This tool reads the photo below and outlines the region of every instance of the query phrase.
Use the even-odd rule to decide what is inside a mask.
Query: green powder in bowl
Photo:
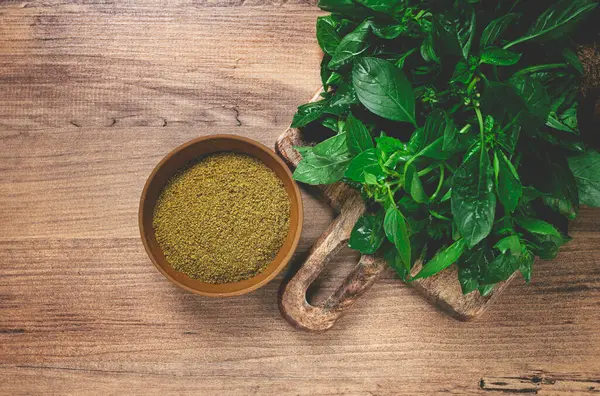
[[[235,153],[217,153],[202,158],[181,171],[171,178],[162,192],[154,210],[153,224],[157,241],[170,265],[176,270],[182,272],[195,279],[214,284],[234,283],[251,278],[264,270],[273,260],[284,243],[289,230],[290,202],[283,184],[273,171],[259,160],[247,155]]]

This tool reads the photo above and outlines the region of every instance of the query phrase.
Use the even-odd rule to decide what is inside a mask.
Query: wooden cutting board
[[[387,269],[385,259],[369,255],[362,255],[356,267],[338,288],[324,303],[315,306],[308,303],[306,296],[307,290],[331,260],[349,240],[352,229],[366,209],[359,193],[344,183],[340,182],[332,185],[317,187],[315,191],[338,213],[337,218],[314,244],[306,261],[290,281],[283,285],[279,298],[279,306],[284,317],[295,327],[310,331],[327,331],[355,301],[373,285],[381,273]],[[427,279],[418,280],[411,283],[429,302],[437,306],[449,315],[460,320],[470,320],[481,314],[500,294],[512,279],[497,286],[491,294],[484,298],[477,292],[464,296],[457,278],[457,266],[453,266],[438,275]],[[276,151],[292,169],[296,168],[302,158],[294,147],[311,145],[315,142],[305,141],[300,129],[290,128],[276,141]],[[310,100],[317,101],[320,95],[320,91]],[[419,265],[413,269],[413,275],[421,269]],[[402,282],[398,280],[398,287],[402,287]]]
[[[324,331],[330,329],[346,310],[364,293],[373,285],[381,273],[387,269],[385,259],[369,255],[363,255],[354,269],[331,296],[320,305],[312,305],[308,302],[306,294],[309,287],[334,257],[348,241],[355,223],[366,209],[359,193],[342,182],[332,185],[319,187],[314,190],[339,214],[327,230],[319,237],[312,248],[306,261],[288,283],[283,283],[279,297],[279,305],[282,315],[295,327],[310,331]],[[415,288],[430,302],[452,317],[459,320],[468,321],[483,313],[502,292],[517,274],[496,287],[492,293],[485,297],[476,292],[463,296],[457,276],[458,269],[455,265],[431,278],[418,280],[409,284]],[[600,123],[600,104],[598,100],[600,89],[597,73],[600,57],[598,45],[580,48],[580,55],[586,71],[582,88],[582,102],[580,108],[580,123],[583,130],[596,132]],[[289,128],[276,142],[276,151],[293,170],[303,158],[293,147],[310,145],[315,143],[305,140],[299,129]],[[413,276],[421,269],[419,264],[413,270]],[[319,100],[320,90],[310,101]],[[398,281],[398,287],[403,287],[402,281]]]

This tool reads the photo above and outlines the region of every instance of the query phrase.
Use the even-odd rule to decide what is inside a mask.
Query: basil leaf
[[[494,221],[496,205],[496,199],[493,189],[493,170],[487,153],[482,151],[481,155],[474,155],[468,158],[457,170],[453,177],[452,196],[451,201],[452,213],[459,232],[464,237],[468,247],[472,248],[490,234]]]
[[[350,161],[350,156],[339,156],[328,158],[324,158],[313,154],[309,154],[300,162],[293,175],[294,179],[297,181],[312,185],[331,184],[341,180]]]
[[[443,145],[442,149],[446,152],[453,152],[458,149],[464,146],[464,140],[465,135],[459,134],[459,131],[452,120],[453,119],[448,118],[444,130],[443,141]],[[467,132],[470,128],[470,125],[466,130]]]
[[[559,231],[551,224],[542,220],[528,217],[517,217],[516,220],[517,224],[528,232],[533,233],[531,234],[548,235],[554,237],[561,240],[563,239]]]
[[[326,140],[320,143],[313,147],[313,153],[318,156],[325,157],[333,157],[337,156],[348,155],[349,153],[347,146],[347,134],[343,133]]]
[[[512,213],[517,207],[522,194],[522,185],[517,172],[513,165],[503,152],[498,151],[494,153],[494,161],[495,181],[499,199],[505,208],[507,212]]]
[[[563,57],[567,63],[573,67],[580,75],[584,75],[584,71],[583,66],[578,56],[574,51],[569,48],[563,48],[562,53]]]
[[[521,117],[521,124],[528,127],[529,131],[534,131],[539,127],[545,124],[548,118],[550,111],[550,101],[546,90],[539,80],[531,77],[527,77],[523,78],[515,78],[511,80],[517,91],[524,100],[527,106],[527,110]]]
[[[515,65],[521,59],[521,55],[507,50],[495,47],[491,47],[484,50],[481,54],[480,59],[481,63],[500,66],[508,66]]]
[[[358,103],[358,99],[352,85],[347,83],[343,83],[338,87],[326,106],[324,107],[323,111],[326,113],[340,116],[345,115],[350,111],[350,106]]]
[[[405,151],[405,145],[398,139],[387,136],[382,136],[375,139],[377,145],[377,149],[384,154],[386,158],[398,151]]]
[[[494,259],[494,254],[487,244],[483,243],[470,251],[465,251],[458,263],[459,271],[458,276],[464,294],[466,294],[476,290],[479,288],[479,280],[482,269],[486,269]]]
[[[384,216],[382,211],[375,215],[365,214],[357,222],[351,234],[349,242],[349,247],[362,253],[363,254],[374,254],[381,246],[385,238],[385,233],[383,227],[383,222]]]
[[[396,39],[403,33],[407,30],[407,26],[404,24],[394,24],[390,25],[386,23],[378,23],[374,22],[372,25],[372,30],[375,35],[383,39],[390,40]]]
[[[509,252],[516,257],[521,256],[523,249],[519,237],[514,235],[503,238],[494,246],[503,254]]]
[[[458,273],[458,277],[462,292],[465,295],[477,290],[479,285],[478,278],[478,274],[474,272],[471,268],[467,268],[459,267]]]
[[[552,128],[560,131],[569,133],[573,134],[577,134],[577,132],[573,129],[558,119],[556,113],[550,113],[546,122],[546,125]]]
[[[391,120],[409,122],[416,126],[415,105],[415,100],[412,88],[404,73],[390,62],[379,58],[364,58],[355,63],[352,75],[355,91],[361,103],[375,114]]]
[[[530,40],[539,40],[558,39],[562,38],[565,34],[570,32],[570,28],[577,21],[597,7],[597,1],[591,0],[562,0],[548,8],[537,20],[534,24],[524,36],[508,44],[504,48],[506,49],[523,42]]]
[[[458,260],[462,255],[466,247],[464,239],[460,239],[454,243],[454,244],[438,253],[434,258],[427,262],[418,274],[410,280],[412,281],[432,276],[447,268]]]
[[[394,269],[401,279],[406,280],[408,276],[409,272],[403,262],[399,252],[395,245],[388,243],[384,243],[383,248],[384,257],[389,266]]]
[[[344,176],[349,179],[356,182],[363,183],[366,181],[365,174],[371,174],[377,177],[383,174],[383,169],[382,169],[375,149],[370,149],[361,153],[352,160],[345,173]]]
[[[405,268],[409,271],[411,266],[411,247],[408,230],[405,218],[402,213],[393,205],[387,210],[384,221],[384,230],[389,241],[393,243],[398,251],[401,260],[404,264]]]
[[[325,99],[320,101],[306,104],[299,107],[297,112],[294,116],[291,126],[293,128],[301,128],[318,119],[323,115],[326,104]]]
[[[423,59],[428,62],[440,63],[440,59],[437,54],[435,50],[434,43],[434,32],[430,32],[425,38],[422,43],[420,48],[420,52]],[[401,63],[399,63],[399,67],[403,67],[404,63],[404,58],[401,58]]]
[[[542,199],[544,203],[559,213],[570,219],[574,219],[578,213],[579,205],[579,200],[578,185],[566,159],[558,153],[545,149],[541,152],[534,151],[523,157],[522,166],[522,176],[526,177],[524,185],[530,184],[543,194]]]
[[[471,6],[464,12],[464,18],[460,17],[453,18],[442,15],[438,15],[436,19],[437,32],[441,42],[440,44],[447,47],[447,50],[463,56],[466,60],[470,53],[476,29],[476,14]]]
[[[320,67],[320,74],[321,80],[323,87],[323,91],[327,91],[329,87],[333,82],[330,83],[330,81],[333,77],[333,72],[328,68],[328,64],[331,60],[331,56],[325,54],[321,62]]]
[[[481,284],[486,285],[492,285],[507,280],[516,271],[520,268],[520,261],[516,257],[509,253],[505,253],[498,256],[488,265],[482,277]]]
[[[440,160],[445,160],[451,157],[452,153],[443,150],[444,138],[440,137],[415,155],[415,157],[425,157]]]
[[[500,17],[494,20],[487,25],[482,34],[480,42],[480,48],[484,49],[492,45],[499,39],[506,29],[518,19],[521,15],[517,13],[511,13]]]
[[[390,15],[400,10],[404,5],[402,0],[354,0],[358,3],[366,7],[378,12]]]
[[[600,207],[600,154],[595,150],[587,150],[584,154],[577,156],[568,158],[569,166],[573,173],[577,182],[579,192],[579,196],[581,203],[587,205],[595,207]]]
[[[468,84],[473,78],[475,73],[475,69],[464,59],[460,59],[456,65],[454,73],[452,77],[451,82],[459,82],[464,84]]]
[[[295,180],[311,185],[330,184],[334,183],[342,179],[350,161],[351,157],[347,147],[346,134],[340,134],[329,139],[317,145],[310,151],[306,151],[303,160],[300,162],[293,175]]]
[[[318,5],[322,10],[328,11],[333,13],[337,13],[350,16],[363,17],[366,10],[364,7],[358,4],[353,0],[319,0]]]
[[[358,154],[364,151],[374,148],[373,140],[369,131],[365,125],[351,114],[350,114],[346,121],[346,127],[348,138],[348,145],[350,152],[354,154]]]
[[[491,284],[489,285],[485,285],[481,286],[478,288],[480,295],[484,297],[489,296],[495,287],[495,284]]]
[[[298,146],[294,146],[296,147],[292,147],[303,157],[304,157],[310,154],[312,154],[313,147],[309,146],[302,147]]]
[[[409,165],[406,170],[405,177],[405,184],[404,188],[411,196],[415,202],[422,204],[428,203],[430,199],[427,195],[424,189],[416,168],[414,165]]]
[[[445,112],[440,109],[436,109],[429,114],[426,120],[422,139],[418,143],[418,149],[420,150],[431,143],[435,141],[439,138],[444,136],[445,129],[448,122],[448,118]]]
[[[323,16],[317,18],[317,24],[316,28],[317,34],[317,40],[319,44],[323,51],[327,54],[333,55],[335,52],[342,39],[339,34],[336,30],[336,23],[331,16]]]
[[[527,252],[523,253],[520,259],[520,265],[519,270],[528,285],[531,282],[532,272],[532,267],[534,262],[535,256],[529,251],[525,251]]]
[[[366,20],[358,26],[355,30],[344,37],[339,44],[336,49],[329,64],[330,69],[336,70],[349,63],[357,56],[363,53],[370,47],[371,43],[368,39],[371,29],[371,24],[370,20]]]

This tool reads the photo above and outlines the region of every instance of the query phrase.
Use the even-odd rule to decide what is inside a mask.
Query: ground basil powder
[[[195,279],[214,284],[231,283],[248,279],[263,271],[274,258],[283,244],[289,231],[290,201],[282,182],[271,169],[255,158],[238,153],[218,153],[200,159],[172,177],[162,192],[155,208],[153,222],[156,238],[170,265],[176,270],[182,272]]]

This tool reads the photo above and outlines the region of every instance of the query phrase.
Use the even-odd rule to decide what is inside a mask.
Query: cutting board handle
[[[330,329],[346,310],[364,293],[371,287],[378,277],[387,267],[384,260],[378,259],[373,256],[363,255],[358,264],[333,294],[323,303],[317,306],[311,305],[306,298],[307,290],[331,260],[349,240],[351,232],[356,222],[365,211],[364,204],[359,194],[355,194],[345,201],[337,218],[316,242],[309,254],[308,258],[291,280],[283,285],[279,302],[281,312],[288,322],[300,329],[317,332]]]

